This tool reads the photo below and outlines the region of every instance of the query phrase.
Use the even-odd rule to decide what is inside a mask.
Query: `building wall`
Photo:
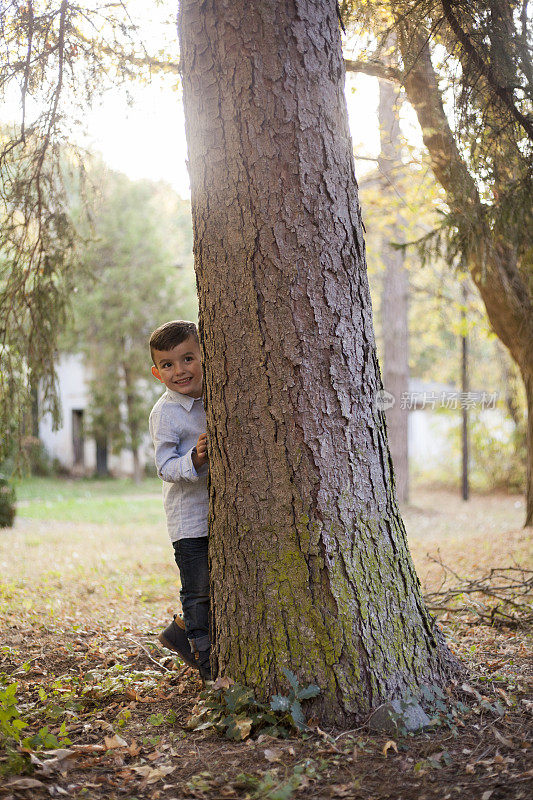
[[[61,355],[57,369],[59,386],[59,395],[62,412],[62,419],[58,430],[53,430],[51,414],[46,414],[39,423],[39,437],[50,457],[58,461],[61,466],[76,474],[93,474],[96,468],[96,442],[85,434],[83,440],[83,463],[75,464],[75,456],[74,435],[75,431],[74,412],[82,412],[84,424],[87,425],[87,410],[89,403],[87,372],[82,355],[77,354]],[[130,450],[125,449],[118,454],[108,454],[108,468],[112,473],[128,475],[133,474],[133,456]],[[145,444],[141,449],[141,466],[150,458],[150,444],[148,434]]]

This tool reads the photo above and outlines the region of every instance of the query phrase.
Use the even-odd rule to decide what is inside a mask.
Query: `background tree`
[[[413,1],[405,3],[386,2],[342,3],[346,21],[374,23],[374,37],[360,57],[347,61],[348,69],[367,72],[401,83],[417,116],[434,175],[446,192],[448,211],[437,236],[427,237],[424,244],[446,247],[450,264],[459,260],[467,267],[483,301],[494,332],[505,345],[518,366],[525,388],[527,404],[528,466],[526,484],[526,524],[533,523],[533,311],[532,294],[533,276],[530,232],[533,227],[531,155],[533,141],[531,117],[532,84],[531,49],[527,2],[450,2],[446,0]],[[391,28],[396,32],[401,64],[396,70],[382,59]],[[452,109],[443,101],[450,88],[456,101]]]
[[[167,186],[146,181],[132,181],[97,162],[88,173],[93,187],[91,209],[92,226],[86,233],[89,238],[85,247],[80,247],[80,265],[73,303],[73,318],[62,346],[83,353],[89,368],[90,428],[98,443],[106,443],[115,451],[127,446],[133,453],[135,479],[141,478],[139,449],[146,432],[146,422],[149,411],[160,388],[149,377],[149,358],[147,343],[151,331],[164,320],[181,316],[196,316],[196,303],[193,293],[191,254],[192,245],[188,203],[182,200]]]
[[[389,224],[381,244],[382,256],[385,266],[381,296],[381,322],[383,334],[383,364],[382,369],[384,388],[394,396],[394,404],[386,410],[389,443],[394,470],[396,490],[399,502],[406,503],[409,497],[408,410],[401,402],[402,395],[408,392],[409,374],[409,341],[408,318],[409,274],[404,264],[405,251],[397,246],[403,243],[406,223],[394,196],[399,190],[396,184],[402,178],[403,166],[399,121],[399,107],[401,100],[399,90],[388,82],[381,80],[379,84],[378,118],[380,127],[381,148],[378,165],[382,180],[381,190],[385,205],[391,205],[395,211]]]
[[[3,128],[0,137],[0,340],[3,368],[0,374],[0,424],[2,431],[21,432],[31,404],[31,391],[15,396],[9,388],[9,375],[24,366],[29,378],[27,387],[42,384],[49,409],[58,420],[55,361],[58,332],[63,328],[74,282],[76,229],[70,216],[68,186],[74,180],[71,173],[83,173],[84,155],[79,145],[87,106],[108,84],[146,78],[154,67],[164,69],[172,50],[151,59],[142,42],[139,29],[124,3],[79,3],[68,0],[9,0],[0,6],[0,35],[3,55],[0,64],[0,97],[8,102],[18,98],[21,113],[17,123]],[[0,436],[0,452],[7,438]]]
[[[314,681],[323,689],[318,706],[325,721],[343,723],[388,699],[419,691],[423,682],[442,682],[453,667],[451,658],[423,604],[394,496],[383,414],[376,409],[375,396],[381,385],[375,350],[360,216],[347,118],[336,4],[307,0],[296,7],[272,1],[256,6],[243,2],[199,4],[189,0],[180,5],[179,30],[191,182],[195,257],[206,380],[211,492],[211,554],[215,656],[220,670],[268,695],[283,684],[282,667],[291,667],[303,681]]]

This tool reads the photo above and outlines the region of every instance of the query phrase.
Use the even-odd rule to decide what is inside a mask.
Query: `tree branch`
[[[31,1],[27,3],[28,25],[28,38],[27,53],[24,70],[24,80],[22,90],[22,110],[21,133],[21,138],[24,143],[26,142],[25,133],[26,103],[26,97],[28,88],[31,69],[31,60],[33,36],[34,22],[33,5]]]
[[[533,125],[530,119],[521,112],[516,106],[514,102],[513,96],[509,89],[500,85],[490,65],[485,63],[472,43],[466,31],[461,27],[459,20],[455,17],[449,0],[441,0],[444,14],[447,21],[464,50],[467,56],[472,62],[476,69],[484,76],[492,90],[508,109],[514,118],[523,128],[533,142]]]
[[[450,208],[463,237],[470,238],[473,243],[466,255],[471,276],[485,304],[488,316],[494,330],[519,365],[525,365],[530,358],[531,304],[526,285],[508,248],[486,233],[486,209],[481,202],[475,181],[462,157],[444,110],[442,96],[431,60],[429,47],[423,31],[402,28],[398,39],[406,69],[403,83],[408,99],[416,112],[434,175],[445,191]]]
[[[390,66],[380,61],[374,60],[369,61],[355,60],[357,61],[345,59],[345,68],[347,72],[351,72],[362,73],[395,83],[402,83],[404,75],[402,71],[396,67]]]

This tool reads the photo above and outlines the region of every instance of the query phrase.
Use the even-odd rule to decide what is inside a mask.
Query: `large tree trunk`
[[[392,224],[387,227],[381,248],[385,268],[381,299],[381,309],[383,340],[383,381],[385,389],[393,395],[395,402],[386,411],[388,440],[393,465],[397,498],[400,503],[407,503],[409,496],[408,421],[408,410],[400,402],[402,395],[408,391],[409,369],[408,346],[408,303],[409,281],[408,272],[404,265],[404,251],[392,245],[404,240],[403,227],[405,222],[399,213]],[[383,179],[383,195],[387,204],[395,208],[397,204],[396,185],[402,173],[402,161],[398,106],[399,102],[399,90],[387,81],[380,80],[378,115],[380,128],[381,150],[378,162]]]
[[[205,369],[210,464],[212,608],[218,671],[253,687],[263,697],[286,687],[282,667],[291,667],[303,682],[314,681],[323,689],[316,706],[324,720],[341,725],[389,698],[417,692],[422,683],[442,682],[454,663],[423,603],[393,492],[384,420],[374,401],[381,384],[376,358],[359,207],[343,87],[344,77],[335,1],[305,0],[289,5],[272,0],[253,5],[244,0],[183,0],[180,6],[179,31],[192,198],[195,261],[200,307],[200,330]]]
[[[528,489],[527,500],[526,517],[525,526],[533,526],[533,424],[533,369],[530,371],[524,371],[522,374],[526,391],[527,411],[527,450],[528,454],[527,471],[527,485]]]

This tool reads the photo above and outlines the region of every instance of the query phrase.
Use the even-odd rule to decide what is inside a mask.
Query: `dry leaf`
[[[272,763],[272,762],[281,761],[282,756],[283,754],[281,750],[276,748],[273,748],[264,750],[264,755],[267,760]]]
[[[222,690],[230,688],[234,683],[232,679],[226,676],[220,676],[214,681],[212,688],[214,690]]]
[[[40,781],[33,778],[20,778],[9,781],[5,786],[9,788],[18,789],[45,788],[47,784],[45,784]]]
[[[497,740],[505,746],[509,748],[513,748],[514,746],[512,741],[501,734],[499,732],[496,728],[492,727],[493,732]]]
[[[76,759],[79,753],[71,749],[57,749],[48,751],[47,754],[55,754],[55,757],[45,760],[39,759],[34,753],[30,753],[30,760],[36,769],[37,774],[48,777],[54,771],[59,771],[64,774],[71,766],[68,762],[69,759]]]
[[[129,755],[133,757],[138,755],[141,751],[141,746],[136,743],[134,739],[129,746],[128,751]]]
[[[106,749],[111,749],[123,747],[127,747],[128,743],[121,737],[116,734],[111,737],[105,736],[104,741]]]
[[[388,750],[392,748],[397,754],[398,752],[398,748],[396,742],[393,740],[388,740],[385,744],[382,750],[384,756],[387,757]]]
[[[242,719],[236,719],[234,723],[235,727],[239,730],[240,737],[243,741],[250,734],[252,727],[253,723],[250,718],[244,718]]]
[[[481,800],[489,800],[489,799],[493,793],[493,790],[486,790],[482,795]]]
[[[153,768],[148,765],[141,765],[143,766],[132,767],[135,772],[143,777],[147,777],[149,775]]]
[[[174,771],[175,767],[170,765],[153,768],[148,765],[138,766],[133,768],[135,772],[145,778],[146,778],[148,784],[155,783]]]
[[[468,774],[474,774],[475,772],[475,765],[471,763],[467,763],[465,767],[465,772]]]

